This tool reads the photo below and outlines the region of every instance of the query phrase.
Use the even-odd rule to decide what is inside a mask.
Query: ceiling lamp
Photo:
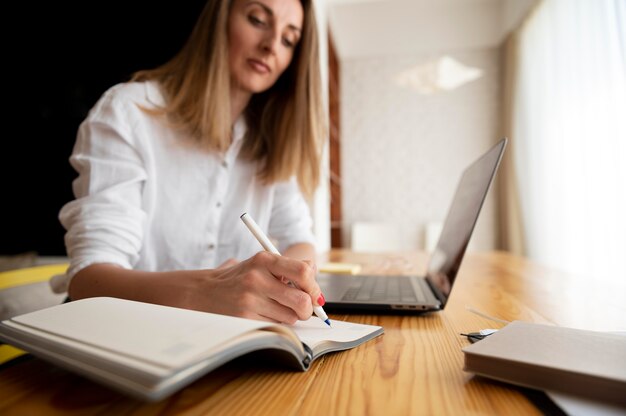
[[[467,66],[446,55],[437,59],[415,66],[402,72],[395,77],[395,83],[402,87],[407,87],[413,89],[422,94],[432,94],[438,92],[452,90],[481,77],[484,72],[480,69]]]

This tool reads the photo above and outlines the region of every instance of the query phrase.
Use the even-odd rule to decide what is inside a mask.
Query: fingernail
[[[317,300],[318,305],[320,306],[324,306],[325,302],[325,298],[324,298],[323,294],[320,294]]]

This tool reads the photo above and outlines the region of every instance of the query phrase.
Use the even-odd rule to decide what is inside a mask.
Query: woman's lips
[[[254,59],[249,59],[248,62],[252,69],[259,73],[264,74],[271,72],[270,71],[270,67],[266,64],[258,60]]]

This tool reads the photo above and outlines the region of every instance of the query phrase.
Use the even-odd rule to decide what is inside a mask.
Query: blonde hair
[[[266,183],[286,180],[295,175],[302,191],[310,198],[319,182],[321,151],[326,128],[322,106],[318,36],[313,0],[301,0],[304,16],[301,37],[289,66],[269,90],[253,96],[244,112],[247,125],[247,130],[242,151],[243,156],[259,163],[260,169],[257,175]],[[188,40],[179,53],[163,65],[154,69],[139,71],[133,75],[132,81],[154,80],[159,83],[166,99],[165,107],[148,112],[155,114],[166,115],[170,123],[185,130],[210,150],[225,151],[230,144],[232,123],[230,111],[230,73],[228,65],[228,41],[227,28],[231,1],[208,0]]]

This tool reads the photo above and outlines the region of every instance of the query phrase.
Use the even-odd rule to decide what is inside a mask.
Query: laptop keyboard
[[[400,302],[425,302],[426,298],[421,291],[421,287],[417,285],[419,293],[415,293],[413,286],[407,277],[391,276],[387,278],[382,278],[379,276],[367,276],[359,279],[361,285],[356,287],[352,287],[346,292],[342,298],[343,301],[365,301],[374,302],[378,301],[387,303]]]

